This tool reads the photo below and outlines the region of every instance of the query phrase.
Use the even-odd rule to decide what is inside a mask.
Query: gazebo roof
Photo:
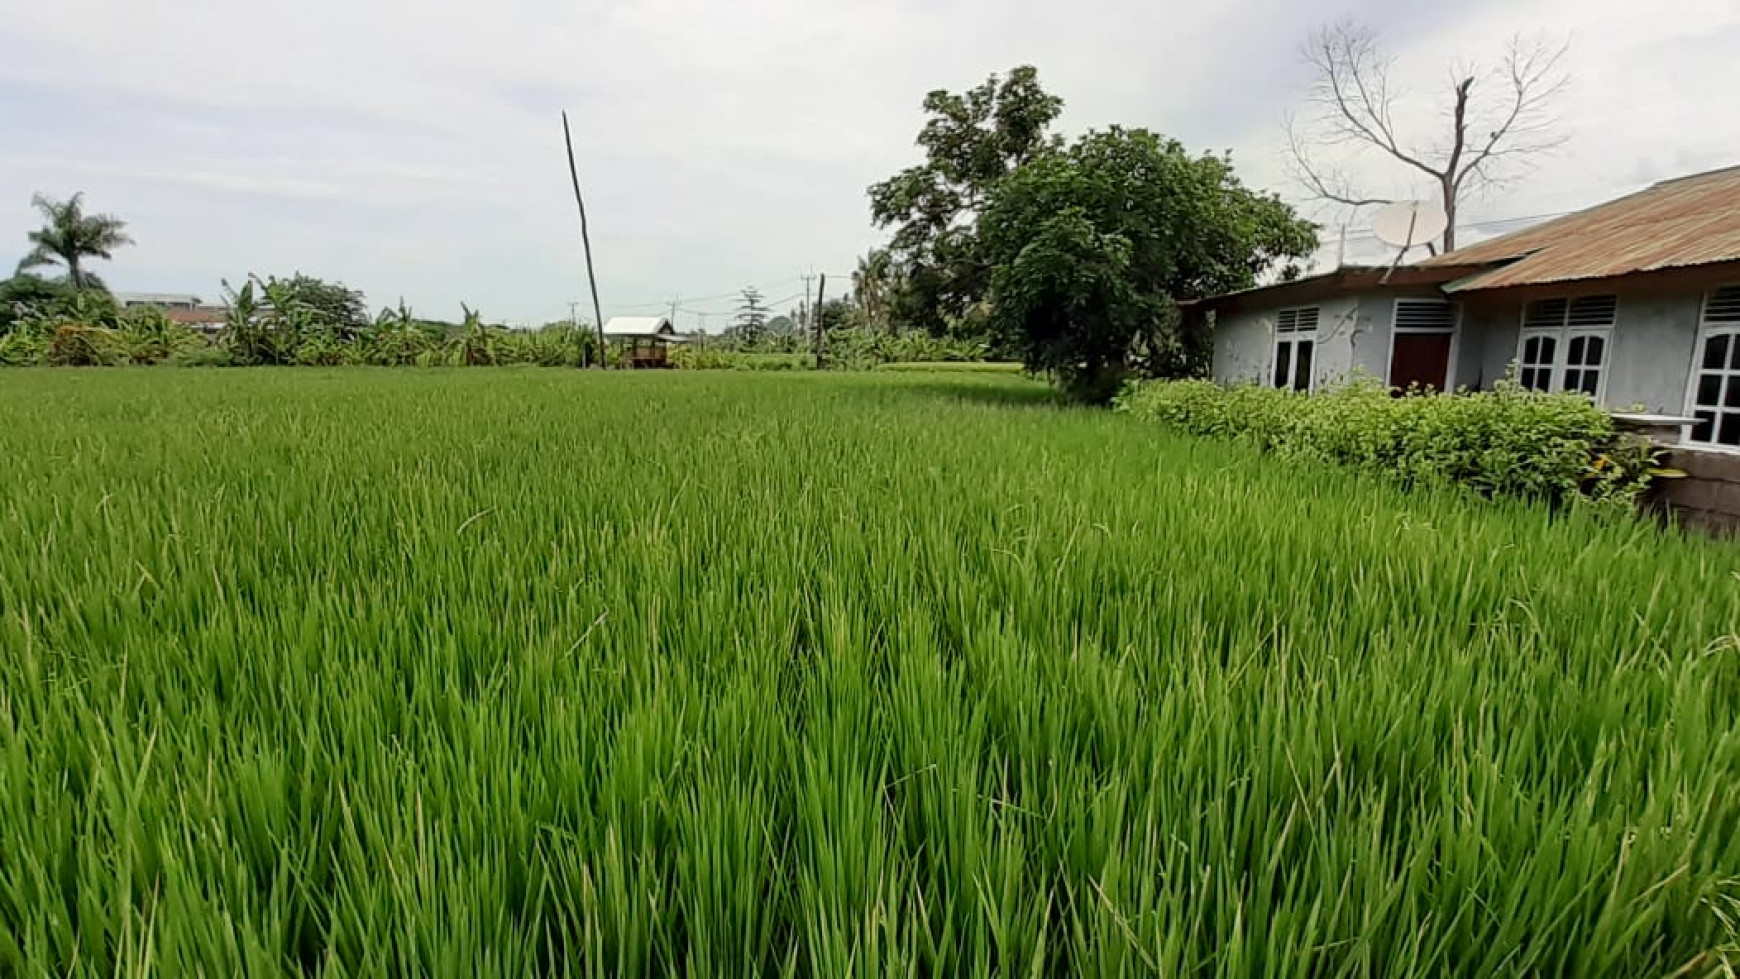
[[[606,339],[657,339],[672,342],[682,342],[687,339],[677,333],[667,317],[614,317],[606,322],[603,331]]]

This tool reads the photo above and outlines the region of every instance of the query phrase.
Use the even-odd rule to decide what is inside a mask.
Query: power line
[[[1570,210],[1552,213],[1504,218],[1458,224],[1457,230],[1488,230],[1497,226],[1549,220],[1576,212]],[[1370,233],[1346,234],[1345,240],[1350,242],[1357,241],[1373,241],[1382,240]],[[1315,225],[1323,232],[1337,232],[1339,237],[1340,225],[1319,225]]]

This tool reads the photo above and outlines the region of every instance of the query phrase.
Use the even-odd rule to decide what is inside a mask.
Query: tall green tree
[[[731,329],[743,343],[751,345],[760,342],[765,334],[770,312],[765,303],[761,292],[754,287],[746,287],[741,293],[733,325]]]
[[[39,193],[33,196],[32,203],[46,221],[41,229],[27,233],[33,247],[18,264],[18,271],[57,264],[65,268],[67,281],[76,289],[105,288],[100,279],[85,268],[88,259],[111,259],[113,250],[134,242],[125,232],[126,223],[113,215],[85,213],[81,191],[65,201],[56,201]]]
[[[298,272],[289,278],[268,277],[266,285],[278,287],[282,303],[295,305],[306,309],[314,321],[322,327],[348,338],[367,329],[371,321],[364,294],[339,282],[330,282]]]
[[[888,249],[899,286],[890,300],[890,312],[895,318],[940,334],[949,323],[968,315],[988,292],[991,266],[985,259],[977,228],[977,218],[1000,184],[1019,167],[1057,144],[1049,129],[1063,110],[1062,100],[1043,91],[1036,68],[1021,65],[1002,78],[994,75],[977,87],[959,94],[937,89],[925,97],[924,108],[929,117],[916,142],[926,153],[926,161],[869,188],[873,221],[880,228],[895,228]]]
[[[1316,248],[1315,230],[1278,199],[1242,186],[1227,155],[1191,156],[1180,143],[1145,130],[1115,128],[1086,135],[1067,149],[1049,152],[1023,166],[996,189],[980,225],[984,256],[991,266],[991,320],[997,339],[1018,352],[1030,368],[1053,372],[1071,394],[1088,401],[1106,400],[1128,375],[1187,376],[1207,369],[1210,339],[1187,326],[1177,312],[1176,301],[1250,287],[1264,274],[1297,275],[1297,261]]]
[[[892,284],[892,258],[886,249],[873,249],[857,261],[857,266],[852,275],[853,293],[867,322],[872,328],[885,329],[889,326],[888,311],[888,294]]]

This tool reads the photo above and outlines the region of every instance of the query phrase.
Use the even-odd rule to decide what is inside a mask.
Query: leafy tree
[[[894,285],[892,257],[886,249],[873,249],[858,260],[857,267],[852,276],[853,292],[869,326],[886,328],[889,323],[889,292]]]
[[[761,292],[752,286],[742,290],[732,330],[744,344],[753,345],[761,340],[765,332],[769,317],[769,309],[765,306]]]
[[[308,312],[309,316],[322,327],[348,338],[368,328],[370,320],[364,294],[341,283],[328,282],[299,272],[289,278],[268,277],[265,281],[266,287],[276,287],[283,302],[292,303]]]
[[[883,278],[900,282],[887,312],[908,324],[940,333],[950,321],[965,317],[989,290],[990,270],[977,229],[977,217],[1003,181],[1018,168],[1057,144],[1048,129],[1062,111],[1063,101],[1043,91],[1035,67],[1020,66],[1003,78],[993,75],[985,83],[960,95],[938,89],[925,97],[924,109],[930,116],[916,142],[926,152],[926,161],[869,188],[873,221],[879,228],[896,227],[888,251],[892,268]]]
[[[0,335],[8,333],[17,322],[29,315],[51,315],[68,308],[76,291],[70,284],[25,273],[21,273],[5,280],[0,280]]]
[[[824,334],[847,329],[864,329],[868,324],[867,316],[861,306],[850,298],[827,299],[819,308],[819,323]]]
[[[1208,337],[1187,333],[1174,301],[1249,287],[1267,270],[1297,274],[1289,260],[1308,255],[1317,244],[1314,229],[1276,198],[1246,189],[1234,175],[1230,156],[1190,156],[1178,142],[1144,130],[1113,127],[1028,163],[998,187],[980,225],[985,255],[992,264],[990,317],[998,338],[1019,353],[1029,368],[1054,372],[1070,393],[1085,400],[1104,401],[1130,373],[1175,377],[1205,370],[1209,352]]]
[[[83,208],[83,192],[78,192],[66,201],[55,201],[41,194],[33,195],[32,204],[43,216],[45,223],[41,229],[30,232],[27,236],[33,247],[18,264],[18,271],[45,266],[60,265],[66,269],[66,280],[74,289],[105,289],[100,279],[84,268],[85,260],[90,258],[111,259],[113,250],[134,242],[125,232],[125,222],[108,214],[86,214]]]

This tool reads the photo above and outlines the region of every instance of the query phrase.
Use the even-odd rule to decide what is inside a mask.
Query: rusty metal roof
[[[1240,309],[1263,308],[1315,300],[1343,293],[1378,288],[1401,288],[1425,286],[1441,286],[1458,278],[1481,272],[1485,266],[1444,265],[1426,268],[1419,264],[1392,266],[1378,265],[1347,265],[1324,273],[1289,281],[1279,282],[1230,293],[1179,302],[1180,308],[1231,311]]]
[[[1740,166],[1660,182],[1647,189],[1534,227],[1446,253],[1418,264],[1423,267],[1503,264],[1498,268],[1446,285],[1447,292],[1466,292],[1528,285],[1614,277],[1629,274],[1740,260]]]

